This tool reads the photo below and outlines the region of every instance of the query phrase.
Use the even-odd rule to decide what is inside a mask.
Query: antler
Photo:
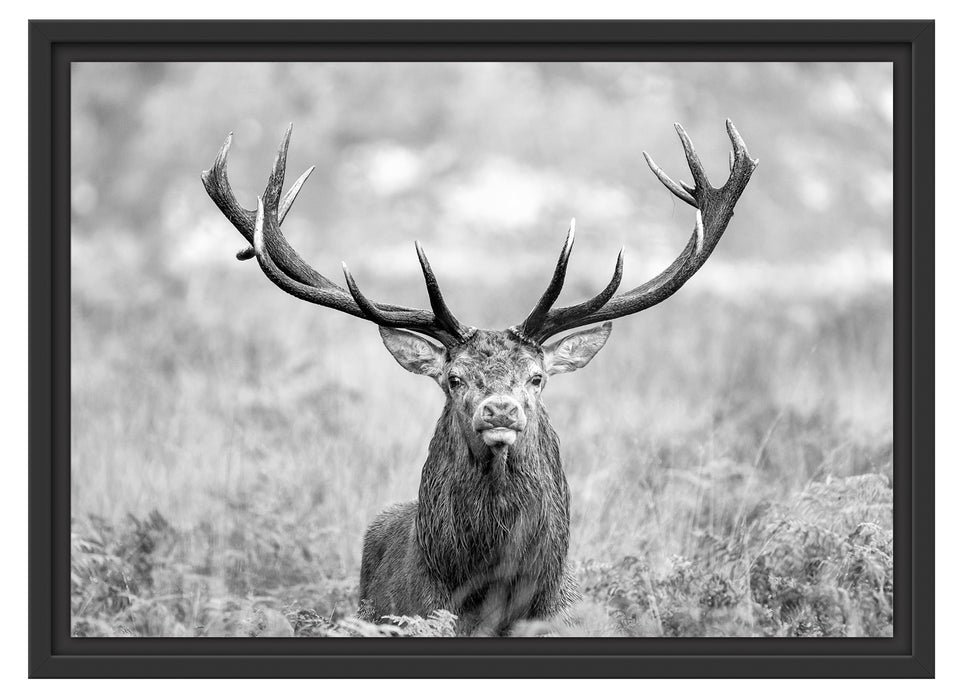
[[[232,131],[219,151],[211,169],[203,172],[201,178],[208,194],[221,211],[253,247],[237,252],[237,258],[243,260],[256,257],[265,275],[282,290],[300,299],[366,319],[385,327],[409,329],[436,339],[448,348],[465,341],[475,330],[457,321],[446,304],[422,247],[416,241],[416,250],[425,279],[432,311],[373,302],[362,294],[344,263],[344,271],[349,291],[337,285],[308,265],[289,244],[280,230],[280,226],[305,181],[313,171],[312,167],[297,180],[284,197],[280,197],[285,176],[287,154],[292,130],[292,123],[288,128],[279,147],[268,183],[262,197],[258,198],[256,210],[247,210],[238,203],[227,180],[226,163],[232,140]]]
[[[550,283],[539,302],[523,323],[509,330],[537,344],[562,331],[633,314],[662,302],[681,288],[705,262],[713,251],[731,219],[734,207],[759,162],[750,157],[743,140],[731,121],[727,119],[726,126],[733,149],[730,155],[730,174],[726,183],[718,189],[712,187],[690,139],[681,125],[675,123],[695,185],[677,184],[659,168],[645,151],[644,156],[652,172],[676,197],[696,208],[696,223],[692,236],[683,251],[663,272],[647,282],[627,292],[613,296],[622,277],[623,251],[619,254],[612,280],[604,290],[590,300],[574,306],[557,309],[551,309],[562,288],[574,233],[574,220]]]

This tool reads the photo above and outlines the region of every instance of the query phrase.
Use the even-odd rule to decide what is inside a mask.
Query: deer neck
[[[518,550],[535,557],[537,547],[557,548],[564,560],[568,543],[569,495],[560,457],[558,438],[541,406],[535,420],[530,421],[521,439],[502,457],[473,454],[451,407],[447,405],[438,423],[422,473],[417,518],[417,538],[427,564],[434,574],[453,588],[510,558],[516,559]]]

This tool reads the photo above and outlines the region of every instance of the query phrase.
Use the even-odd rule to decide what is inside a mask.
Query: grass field
[[[389,503],[414,498],[429,436],[441,406],[441,393],[430,381],[404,373],[385,352],[373,327],[290,300],[270,287],[251,264],[237,272],[169,288],[144,290],[112,308],[75,293],[73,394],[74,634],[201,635],[344,632],[355,609],[361,540],[366,524]],[[552,382],[545,397],[557,429],[573,496],[571,558],[577,570],[583,598],[556,633],[582,635],[891,635],[891,307],[888,291],[880,288],[843,305],[827,299],[744,305],[707,294],[682,294],[661,307],[617,323],[608,346],[588,369]],[[216,314],[216,301],[234,310]]]

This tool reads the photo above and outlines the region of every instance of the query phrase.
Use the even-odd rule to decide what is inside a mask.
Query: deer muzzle
[[[494,395],[483,400],[476,409],[473,419],[473,427],[482,437],[486,445],[493,449],[508,447],[514,444],[518,434],[526,427],[527,419],[522,407],[513,397],[502,395]]]

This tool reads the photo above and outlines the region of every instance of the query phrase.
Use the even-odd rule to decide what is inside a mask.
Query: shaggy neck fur
[[[492,588],[509,598],[516,597],[517,586],[524,589],[522,605],[513,604],[517,618],[532,613],[546,614],[562,583],[569,536],[569,494],[562,468],[557,437],[542,406],[531,416],[525,431],[504,457],[496,458],[490,453],[474,457],[448,400],[433,436],[422,476],[417,517],[417,540],[429,571],[448,588],[453,603],[463,611],[481,604]]]

